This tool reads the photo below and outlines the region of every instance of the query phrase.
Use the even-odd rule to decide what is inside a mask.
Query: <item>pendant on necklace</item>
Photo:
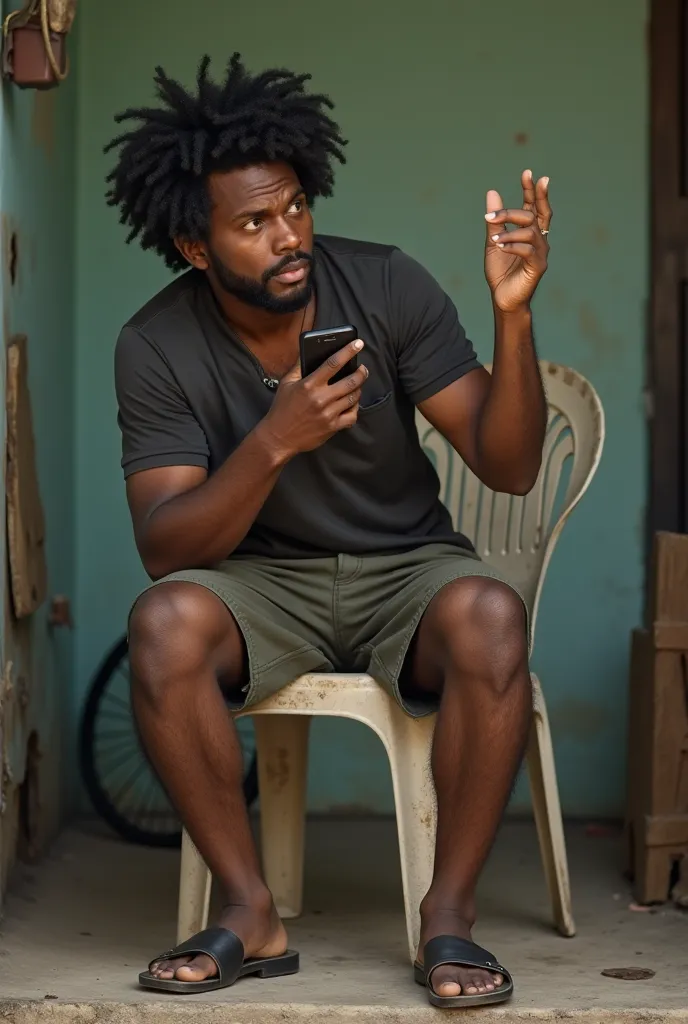
[[[272,390],[276,390],[279,385],[279,380],[274,378],[264,377],[263,382],[268,389]]]

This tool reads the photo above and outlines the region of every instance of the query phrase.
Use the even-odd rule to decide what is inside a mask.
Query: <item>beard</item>
[[[226,292],[248,305],[275,314],[288,314],[304,309],[311,300],[314,288],[313,279],[313,256],[298,250],[293,256],[285,257],[263,274],[260,281],[233,273],[209,248],[208,260],[220,287]],[[311,269],[305,282],[288,296],[275,296],[267,289],[270,279],[287,270],[289,265],[301,260],[308,261]]]

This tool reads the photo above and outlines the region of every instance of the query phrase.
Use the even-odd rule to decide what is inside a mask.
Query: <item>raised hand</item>
[[[492,190],[487,193],[486,206],[487,235],[485,255],[485,272],[495,307],[503,312],[513,312],[528,306],[539,282],[546,270],[549,250],[548,235],[552,214],[548,196],[549,178],[544,177],[535,182],[531,170],[525,170],[522,176],[523,204],[522,209],[506,209],[498,192]],[[508,230],[507,225],[514,225],[513,230]]]

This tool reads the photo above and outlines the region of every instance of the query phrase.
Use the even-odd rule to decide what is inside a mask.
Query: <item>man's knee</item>
[[[446,655],[453,665],[474,675],[490,678],[500,688],[509,684],[527,664],[528,652],[526,617],[522,600],[509,586],[488,577],[471,577],[452,582],[443,588],[434,600],[432,608],[435,629]]]
[[[183,582],[163,583],[149,590],[138,599],[131,613],[129,625],[129,655],[134,686],[156,703],[165,696],[172,698],[176,683],[184,683],[208,667],[212,654],[223,640],[230,641],[232,632],[239,629],[220,601],[210,592],[197,585]],[[237,635],[237,651],[241,650],[240,641]]]

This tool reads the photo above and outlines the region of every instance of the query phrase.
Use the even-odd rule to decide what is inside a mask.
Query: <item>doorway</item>
[[[651,10],[650,67],[651,286],[649,363],[650,395],[650,494],[648,516],[649,538],[658,530],[688,533],[688,291],[688,0],[653,0]]]

